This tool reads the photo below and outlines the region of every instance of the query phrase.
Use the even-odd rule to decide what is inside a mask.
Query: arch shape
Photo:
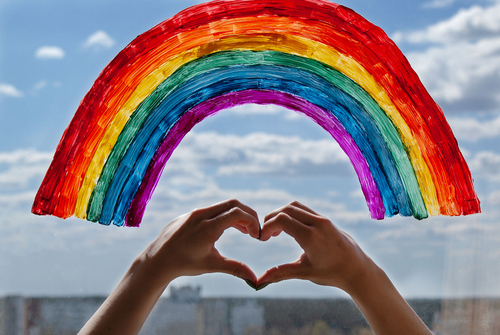
[[[384,214],[381,210],[383,206],[381,197],[366,160],[353,139],[338,120],[326,110],[319,107],[300,97],[279,91],[267,90],[243,90],[230,92],[205,101],[195,106],[183,115],[169,132],[155,153],[150,163],[140,186],[132,201],[125,220],[127,226],[137,227],[141,223],[147,204],[151,198],[165,166],[172,153],[181,142],[186,134],[198,123],[206,118],[226,109],[240,105],[250,103],[263,105],[268,104],[274,104],[302,113],[324,128],[336,141],[349,158],[359,180],[371,214],[375,218],[381,218]]]
[[[480,203],[474,190],[469,170],[441,110],[429,95],[401,52],[382,30],[348,8],[322,0],[218,0],[194,6],[161,23],[135,39],[104,69],[82,101],[62,138],[33,204],[32,212],[41,215],[50,214],[65,218],[75,214],[82,184],[94,182],[85,175],[96,168],[91,160],[104,161],[101,149],[114,146],[114,124],[126,124],[140,103],[167,77],[188,62],[206,55],[226,50],[271,50],[294,54],[320,61],[333,67],[354,80],[357,84],[369,93],[386,114],[399,134],[412,163],[427,211],[431,214],[460,215],[480,212]],[[163,66],[167,64],[172,67],[168,75]]]
[[[436,186],[440,189],[445,188],[444,193],[448,192],[446,188],[447,183],[435,183],[429,169],[432,163],[425,150],[421,153],[418,142],[413,133],[392,103],[384,89],[356,62],[344,57],[334,48],[330,46],[324,46],[320,43],[292,35],[271,34],[262,36],[244,35],[229,35],[221,41],[217,40],[206,44],[202,44],[181,54],[170,53],[177,55],[171,60],[154,70],[148,78],[143,80],[136,91],[141,92],[148,89],[143,83],[153,81],[153,85],[149,85],[149,89],[145,95],[149,94],[155,88],[159,78],[166,78],[171,74],[188,59],[195,59],[199,55],[209,54],[218,50],[227,50],[228,48],[258,50],[279,50],[289,52],[294,51],[318,59],[347,75],[354,78],[359,82],[361,87],[365,88],[384,109],[396,126],[403,141],[410,154],[412,164],[417,174],[419,184],[423,194],[427,210],[433,215],[439,214],[440,207],[436,192]],[[78,163],[67,172],[69,177],[64,182],[65,188],[82,179],[87,165]],[[105,147],[109,147],[111,141],[108,135],[119,135],[121,131],[109,126],[101,141]],[[150,61],[147,69],[143,69],[141,66],[134,64],[134,75],[149,71],[156,66],[154,62]],[[122,124],[132,112],[133,108],[128,108],[129,112],[124,114],[118,113],[115,118],[119,120]],[[73,204],[65,205],[56,207],[56,214],[63,216],[59,209],[68,207],[73,212]],[[137,104],[141,100],[141,93],[134,96],[132,92],[129,99]],[[87,162],[93,154],[86,154],[79,157]],[[73,198],[72,193],[62,197],[63,204],[65,198]],[[164,55],[158,51],[156,58],[161,59]],[[87,139],[91,146],[95,146],[93,139]],[[105,107],[113,110],[111,102]],[[89,152],[84,143],[82,151]],[[101,119],[97,123],[107,123]],[[92,129],[101,129],[95,125]],[[193,31],[189,34],[197,36]],[[95,156],[103,150],[94,150],[98,152]],[[105,160],[101,156],[102,165]],[[426,142],[432,142],[428,138]],[[79,167],[80,171],[74,171]],[[223,28],[228,24],[224,23]]]
[[[122,223],[129,205],[143,177],[149,162],[164,136],[177,121],[182,114],[200,102],[228,92],[249,89],[277,90],[297,95],[329,111],[336,116],[351,135],[367,160],[382,197],[388,215],[397,214],[400,209],[409,206],[402,203],[407,200],[406,195],[392,158],[382,137],[374,122],[358,104],[348,95],[318,76],[296,68],[263,65],[243,66],[240,65],[211,70],[187,81],[169,95],[151,112],[130,144],[115,170],[107,162],[103,173],[94,191],[88,214],[90,221],[99,217],[99,222],[106,224],[112,222],[118,224]],[[106,175],[108,166],[110,167],[109,179],[102,177]],[[107,189],[104,182],[100,185],[101,181],[111,180]],[[101,194],[100,198],[94,195]]]
[[[277,65],[301,69],[319,76],[347,94],[359,104],[374,122],[381,134],[390,152],[400,178],[402,179],[403,185],[397,185],[398,194],[407,193],[410,208],[405,208],[409,206],[398,206],[403,208],[400,212],[406,216],[414,213],[416,217],[426,217],[427,211],[410,160],[395,128],[384,112],[366,92],[348,77],[320,62],[280,52],[268,51],[255,52],[251,51],[227,51],[208,55],[186,64],[157,87],[155,91],[146,98],[137,109],[126,125],[121,129],[119,138],[115,143],[113,151],[109,156],[102,156],[98,162],[93,159],[80,190],[75,215],[86,219],[87,205],[95,184],[93,180],[98,180],[99,193],[103,193],[103,184],[107,185],[114,174],[130,143],[144,123],[150,112],[160,104],[163,99],[188,80],[195,78],[212,69],[245,64],[249,65],[262,64],[273,66]],[[102,169],[106,161],[106,169]],[[96,163],[101,162],[100,166]],[[96,220],[94,216],[92,220]]]

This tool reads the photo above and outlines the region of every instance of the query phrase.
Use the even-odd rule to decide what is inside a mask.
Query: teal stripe
[[[134,138],[151,112],[173,91],[185,82],[208,71],[218,68],[239,65],[256,65],[254,64],[285,66],[304,70],[317,75],[323,78],[349,95],[357,101],[374,121],[382,136],[392,156],[399,175],[404,186],[405,192],[394,192],[400,202],[409,202],[412,213],[400,213],[417,217],[426,217],[427,213],[415,174],[407,153],[396,129],[386,114],[367,92],[349,78],[324,63],[302,57],[274,51],[227,51],[208,55],[188,63],[183,66],[158,86],[156,90],[144,100],[133,114],[120,135],[107,161],[89,202],[87,215],[90,221],[99,221],[105,196],[111,181],[115,174],[120,163]],[[408,197],[409,201],[402,199]]]

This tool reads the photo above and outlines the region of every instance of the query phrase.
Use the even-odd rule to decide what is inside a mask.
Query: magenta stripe
[[[194,107],[186,113],[176,122],[156,152],[150,164],[139,188],[130,206],[126,219],[126,226],[140,226],[145,208],[150,199],[159,180],[166,163],[175,149],[180,143],[186,134],[198,123],[207,117],[213,115],[222,110],[248,103],[261,104],[275,104],[305,114],[331,134],[348,156],[358,176],[372,219],[384,219],[385,211],[380,193],[370,172],[369,166],[355,142],[334,115],[323,109],[299,97],[284,92],[265,90],[246,90],[233,92],[210,99]]]

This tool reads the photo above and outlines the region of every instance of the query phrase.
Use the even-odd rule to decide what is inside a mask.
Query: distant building
[[[170,289],[170,295],[169,300],[176,303],[199,303],[201,300],[201,287],[199,286],[196,287],[186,286],[178,288],[172,286]]]
[[[7,297],[0,300],[0,335],[20,334],[24,334],[25,317],[24,310],[24,298],[20,297],[13,297]]]
[[[319,335],[365,335],[372,334],[364,318],[351,300],[341,299],[259,299],[237,298],[201,298],[201,287],[189,287],[170,288],[170,298],[160,298],[140,333],[142,335],[155,335],[159,334],[180,335],[273,335],[281,334],[298,335],[308,334]],[[29,298],[13,296],[0,298],[0,335],[76,335],[83,326],[104,301],[106,297],[62,298]],[[500,299],[453,299],[449,300],[422,299],[409,302],[417,313],[436,335],[500,335]]]
[[[480,298],[476,299],[452,299],[443,301],[442,309],[433,326],[433,330],[436,335],[467,335],[471,334],[490,335],[496,335],[500,334],[500,300],[497,299]]]
[[[248,299],[243,305],[235,306],[231,309],[230,316],[230,321],[232,333],[234,335],[260,335],[264,334],[265,324],[265,312],[264,307],[260,305],[254,300]]]
[[[200,306],[198,323],[199,321],[199,330],[198,334],[209,335],[232,335],[229,323],[229,313],[230,309],[227,299],[207,299],[202,302]]]
[[[31,335],[54,334],[76,334],[99,307],[105,299],[104,297],[72,298],[35,298],[7,297],[0,300],[0,335]]]
[[[201,298],[201,286],[195,288],[188,286],[177,288],[172,286],[170,289],[170,297],[166,299],[160,299],[153,309],[141,330],[140,335],[159,334],[179,335],[192,334],[194,335],[203,333],[199,326],[199,310]]]

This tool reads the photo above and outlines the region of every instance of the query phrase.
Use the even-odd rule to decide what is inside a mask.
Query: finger
[[[257,287],[261,287],[269,283],[274,283],[286,280],[293,279],[307,279],[308,270],[308,266],[299,259],[293,263],[289,263],[277,266],[270,269],[265,272],[262,276],[258,278],[256,285]]]
[[[244,234],[249,234],[248,229],[244,226],[238,224],[233,227],[235,228]]]
[[[297,201],[295,201],[291,202],[291,206],[292,205],[310,213],[314,215],[320,215],[308,207],[301,203]]]
[[[261,238],[262,241],[265,241],[269,240],[271,236],[277,236],[281,231],[285,231],[289,235],[293,237],[299,244],[302,247],[305,242],[309,237],[311,233],[311,228],[292,217],[287,214],[282,212],[266,222],[262,227]]]
[[[258,216],[256,212],[250,207],[246,205],[235,199],[230,199],[213,205],[205,208],[194,210],[192,214],[199,216],[199,220],[205,220],[214,218],[223,213],[235,207],[238,207],[255,217],[258,221]]]
[[[216,217],[210,220],[206,220],[206,223],[210,225],[212,230],[213,229],[216,231],[219,238],[224,231],[230,227],[233,227],[239,230],[245,232],[241,228],[246,229],[249,235],[255,238],[259,238],[260,234],[260,226],[258,220],[251,214],[238,207],[234,207],[229,210],[220,214]]]
[[[265,222],[271,219],[280,213],[286,213],[291,216],[304,223],[310,225],[312,225],[319,215],[305,206],[296,201],[295,201],[283,207],[268,214],[265,218]]]
[[[247,265],[242,262],[220,256],[214,263],[211,272],[217,272],[229,274],[245,280],[249,281],[254,284],[257,282],[257,278],[255,274]]]

